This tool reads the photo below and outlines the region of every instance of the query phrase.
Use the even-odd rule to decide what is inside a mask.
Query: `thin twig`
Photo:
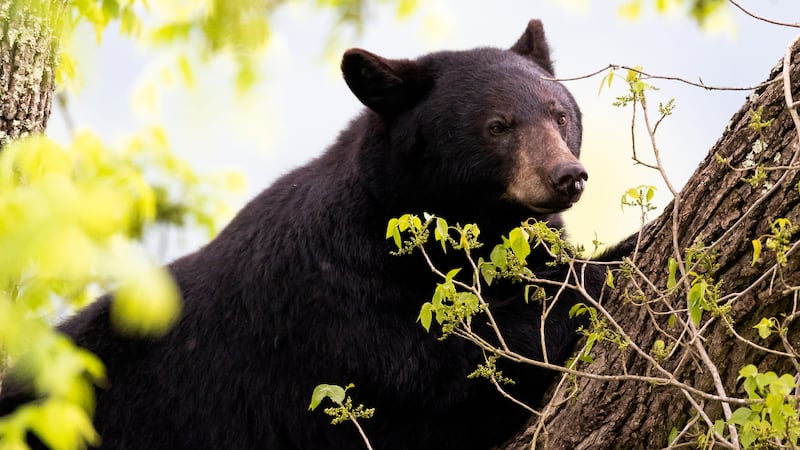
[[[368,450],[374,450],[366,434],[360,425],[357,420],[353,415],[354,414],[349,414],[350,421],[354,424],[360,435],[365,445]]]
[[[657,75],[646,72],[638,68],[625,65],[611,63],[606,66],[598,70],[586,74],[573,77],[541,77],[541,79],[560,82],[575,81],[591,78],[608,70],[618,70],[622,69],[631,71],[640,74],[645,79],[656,79],[670,81],[674,81],[711,91],[750,91],[762,88],[776,82],[776,80],[771,80],[752,86],[715,86],[706,84],[702,81],[698,82],[691,81],[681,77]]]
[[[766,22],[775,25],[797,28],[800,28],[800,23],[796,23],[784,22],[778,21],[760,16],[753,13],[746,9],[734,0],[729,0],[727,1],[743,12],[747,15],[758,20]]]

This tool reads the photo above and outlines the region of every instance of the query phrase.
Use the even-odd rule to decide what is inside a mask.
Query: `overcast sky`
[[[137,105],[137,91],[148,80],[157,79],[158,66],[165,60],[109,32],[98,49],[91,38],[77,39],[84,87],[70,102],[70,114],[78,126],[93,129],[111,142],[156,120],[166,124],[174,149],[201,170],[233,169],[245,174],[249,185],[243,203],[281,174],[321,153],[361,107],[339,76],[337,58],[324,56],[332,20],[329,15],[297,5],[282,9],[274,18],[272,42],[266,62],[266,79],[243,99],[236,100],[234,90],[223,86],[230,80],[230,65],[220,62],[201,68],[196,88],[165,90],[158,115]],[[678,76],[714,85],[749,86],[763,82],[797,31],[757,22],[733,9],[730,14],[736,29],[708,35],[683,16],[660,16],[648,11],[637,21],[622,19],[610,5],[620,2],[533,0],[426,0],[410,19],[398,21],[391,6],[376,5],[368,16],[362,36],[343,35],[340,47],[362,47],[384,56],[410,58],[441,49],[465,49],[477,46],[509,47],[516,41],[531,17],[543,19],[558,77],[572,77],[590,73],[612,63],[642,67],[654,74]],[[587,243],[597,234],[602,241],[611,242],[636,230],[637,212],[620,210],[620,198],[625,189],[646,183],[659,186],[658,201],[663,205],[670,198],[654,172],[634,167],[630,157],[630,112],[611,106],[615,96],[623,94],[625,86],[619,82],[598,96],[601,77],[566,83],[584,112],[584,136],[582,158],[590,175],[585,198],[569,212],[566,223],[573,236]],[[730,117],[744,103],[746,92],[709,92],[659,80],[660,91],[652,95],[651,103],[676,98],[676,113],[661,126],[659,139],[667,168],[674,183],[681,187],[724,129]],[[741,0],[741,4],[764,16],[786,21],[800,22],[799,0]],[[61,111],[55,109],[48,134],[63,141],[67,136]],[[637,147],[643,154],[648,148],[641,138]],[[191,238],[188,247],[201,245]]]

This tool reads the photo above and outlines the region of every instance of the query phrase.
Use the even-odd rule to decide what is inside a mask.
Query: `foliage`
[[[353,400],[346,392],[355,386],[351,383],[344,388],[338,385],[321,384],[315,387],[308,409],[311,411],[316,409],[320,405],[323,400],[327,399],[334,403],[334,407],[325,408],[323,412],[332,418],[331,424],[337,425],[348,421],[352,422],[359,432],[367,448],[371,450],[372,446],[360,425],[358,420],[372,418],[375,412],[375,408],[367,408],[362,404],[353,407]]]
[[[773,372],[760,373],[755,365],[747,365],[740,370],[739,375],[749,399],[758,401],[747,406],[741,407],[734,411],[728,422],[737,425],[742,445],[746,448],[764,445],[769,445],[776,442],[784,442],[795,448],[800,440],[800,415],[797,410],[800,405],[796,396],[791,393],[797,389],[795,377],[791,374],[777,375]]]
[[[728,2],[725,0],[654,0],[654,5],[657,12],[663,14],[678,9],[693,18],[701,27],[709,27],[715,19],[724,12]],[[618,13],[622,16],[631,19],[636,19],[641,15],[644,4],[644,0],[625,0],[618,8]]]
[[[293,2],[289,0],[161,0],[157,1],[137,0],[71,0],[69,4],[68,18],[65,22],[63,41],[67,41],[78,25],[85,23],[93,26],[98,43],[109,25],[118,23],[120,33],[137,39],[155,49],[167,49],[172,62],[167,65],[172,73],[189,85],[193,83],[196,65],[218,56],[230,57],[238,65],[234,83],[242,92],[254,85],[261,78],[260,67],[271,33],[271,19],[273,14]],[[305,0],[311,6],[332,12],[336,26],[330,40],[335,40],[336,33],[342,29],[355,28],[360,30],[370,2],[362,0]],[[417,0],[377,0],[383,3],[396,3],[398,17],[406,17],[417,8]],[[75,74],[74,59],[68,54],[64,54],[61,66],[61,81]]]
[[[180,314],[180,298],[169,275],[146,255],[139,242],[146,227],[159,223],[184,224],[188,219],[213,233],[223,204],[219,192],[225,180],[199,175],[172,155],[163,131],[152,127],[137,134],[116,150],[108,147],[90,132],[80,132],[67,147],[38,135],[9,143],[0,154],[0,247],[4,256],[0,262],[0,353],[3,361],[15,363],[18,375],[28,378],[44,401],[29,405],[0,421],[0,439],[5,447],[20,444],[26,429],[36,432],[51,448],[79,448],[97,440],[90,421],[93,402],[93,383],[103,384],[104,365],[92,355],[80,349],[48,325],[72,309],[82,307],[105,291],[116,291],[116,300],[112,304],[112,321],[125,333],[143,336],[163,335]]]
[[[511,231],[489,254],[489,260],[473,256],[473,249],[479,248],[477,224],[450,226],[445,219],[425,213],[422,218],[410,214],[390,221],[386,236],[396,243],[399,255],[420,251],[433,273],[440,278],[431,300],[422,305],[418,321],[429,332],[435,323],[442,339],[454,337],[468,340],[484,350],[485,359],[470,376],[488,378],[503,396],[509,396],[500,386],[503,376],[496,373],[496,359],[503,358],[562,372],[564,377],[550,403],[541,409],[533,441],[545,425],[548,412],[564,400],[557,391],[576,377],[586,376],[594,380],[641,382],[679,390],[688,398],[693,416],[687,423],[674,427],[667,440],[670,448],[692,445],[701,448],[795,448],[800,438],[798,382],[800,355],[796,348],[796,322],[800,315],[798,299],[800,289],[785,270],[795,270],[791,257],[799,244],[796,225],[784,216],[760,221],[768,231],[751,240],[754,252],[751,265],[764,269],[738,292],[728,292],[718,272],[731,261],[721,261],[721,237],[712,242],[698,234],[687,248],[677,247],[682,237],[677,227],[682,196],[670,183],[660,159],[656,136],[658,124],[675,111],[674,100],[659,104],[657,122],[649,118],[648,97],[657,91],[641,68],[634,68],[625,77],[627,92],[616,99],[615,106],[633,108],[632,129],[640,116],[648,133],[655,162],[644,164],[660,173],[674,198],[671,255],[664,255],[663,279],[650,279],[636,263],[637,253],[606,268],[606,286],[631,307],[641,309],[655,337],[647,340],[629,333],[609,311],[604,302],[589,295],[578,275],[585,264],[602,264],[581,259],[578,251],[545,223],[529,221]],[[548,297],[540,286],[548,284],[582,293],[584,301],[574,306],[569,314],[587,316],[588,326],[580,331],[585,337],[584,344],[564,367],[555,366],[546,359],[530,360],[510,350],[503,341],[503,330],[494,325],[491,300],[484,297],[485,288],[501,277],[521,283],[519,301],[537,301],[546,306],[556,300]],[[724,367],[710,358],[710,333],[718,328],[731,339],[732,347],[742,346],[770,356],[769,362],[794,369],[780,375],[748,363],[738,369],[743,392],[738,392],[723,382]],[[753,154],[763,153],[754,166],[737,168],[718,155],[717,160],[738,172],[751,171],[755,165],[763,165],[765,173],[797,170],[796,154],[788,165],[779,152],[768,158],[766,132],[776,121],[760,108],[751,110],[749,127],[757,136]],[[768,280],[770,292],[788,300],[780,304],[777,316],[757,317],[751,336],[741,332],[742,320],[731,313],[742,298]],[[526,265],[530,255],[537,248],[553,260],[551,264],[564,264],[571,275],[563,281],[539,279]],[[435,240],[445,252],[462,251],[466,257],[467,267],[437,267],[426,250],[432,227]],[[627,190],[620,200],[623,206],[640,210],[644,227],[654,193],[652,186],[641,186]],[[598,342],[612,343],[620,355],[604,353],[604,373],[592,371]],[[685,364],[692,364],[693,370],[707,374],[714,393],[694,385],[695,380],[684,378]],[[492,327],[496,346],[471,330],[477,316]],[[773,186],[760,179],[755,195],[768,196],[785,177],[780,177]],[[628,371],[631,358],[638,358],[647,368],[642,372]],[[613,78],[613,70],[601,82],[606,87]],[[751,176],[743,172],[741,181],[752,185]],[[622,359],[618,372],[609,360]],[[634,160],[639,160],[634,143]],[[722,236],[732,236],[730,229]],[[773,291],[773,283],[781,287]]]

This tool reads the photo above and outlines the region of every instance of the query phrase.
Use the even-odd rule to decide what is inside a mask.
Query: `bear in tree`
[[[364,445],[353,426],[331,426],[327,415],[306,410],[315,385],[356,383],[352,393],[358,402],[377,409],[374,417],[361,422],[375,449],[488,449],[514,434],[530,416],[527,411],[502,397],[487,380],[466,378],[485,359],[482,351],[471,343],[452,337],[442,341],[416,323],[421,304],[431,298],[436,279],[419,255],[393,257],[393,242],[385,239],[387,221],[402,214],[430,212],[454,222],[479,224],[483,242],[498,244],[501,235],[531,217],[561,228],[560,213],[578,201],[589,175],[578,160],[582,134],[580,109],[566,88],[556,81],[542,24],[533,19],[511,49],[483,48],[432,53],[413,60],[387,59],[361,49],[348,50],[341,61],[344,80],[365,108],[321,156],[283,176],[250,202],[210,244],[168,265],[185,301],[181,319],[165,336],[154,340],[125,337],[112,327],[109,317],[110,296],[103,297],[62,324],[60,329],[81,346],[97,354],[107,366],[108,385],[97,389],[94,422],[106,448],[119,450],[162,449],[358,449]],[[569,290],[563,292],[541,328],[541,304],[524,302],[520,285],[497,283],[485,295],[511,349],[530,358],[542,359],[540,329],[544,329],[548,360],[559,365],[572,353],[580,320],[568,317],[568,311],[582,296]],[[553,374],[532,366],[505,364],[502,371],[517,383],[507,389],[527,403],[539,402]],[[35,397],[23,382],[9,378],[0,403],[0,415]],[[564,281],[566,269],[546,265],[550,258],[543,252],[529,257],[530,268],[541,277]],[[595,295],[600,289],[603,274],[588,266],[587,285]],[[455,255],[436,255],[447,264]]]

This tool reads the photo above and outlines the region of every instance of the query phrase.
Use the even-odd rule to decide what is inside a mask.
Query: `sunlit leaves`
[[[725,9],[727,2],[724,0],[653,0],[653,2],[641,0],[623,0],[616,10],[620,16],[630,20],[638,19],[641,16],[646,4],[652,4],[657,12],[661,14],[670,13],[676,10],[681,9],[683,13],[688,15],[694,19],[702,27],[708,29],[712,29]]]
[[[737,426],[741,444],[746,448],[750,448],[755,444],[760,443],[765,444],[777,442],[784,442],[795,448],[800,440],[800,419],[797,400],[791,393],[797,389],[795,377],[790,374],[784,374],[780,376],[771,371],[760,373],[755,365],[744,366],[739,372],[739,378],[749,399],[755,401],[747,406],[736,409],[732,414],[728,422]]]
[[[25,449],[29,448],[24,443],[25,430],[31,429],[49,448],[55,450],[68,450],[85,447],[84,441],[96,446],[100,444],[100,437],[93,428],[90,417],[86,411],[67,401],[52,398],[33,405],[27,405],[20,408],[16,414],[0,419],[0,446],[3,450],[10,449]]]
[[[145,227],[158,221],[176,223],[195,216],[212,230],[217,211],[207,211],[218,194],[201,191],[209,182],[171,154],[164,132],[156,128],[147,130],[113,151],[95,136],[85,132],[78,134],[70,145],[63,146],[40,136],[14,141],[0,152],[0,257],[0,354],[15,364],[15,374],[27,380],[45,400],[20,410],[0,423],[0,438],[4,446],[18,443],[27,428],[54,448],[77,448],[96,440],[90,418],[93,408],[93,383],[102,383],[105,373],[101,362],[53,330],[45,321],[57,313],[87,304],[102,290],[116,291],[118,295],[112,306],[112,320],[124,332],[141,336],[162,335],[179,316],[180,299],[169,275],[146,257],[136,241]],[[193,193],[180,199],[184,211],[173,217],[162,216],[174,185]],[[230,176],[217,182],[211,191],[218,191],[220,185],[237,186],[236,177]],[[153,187],[163,181],[163,188]]]
[[[753,240],[752,244],[754,248],[753,265],[758,261],[761,253],[761,240],[764,239],[764,246],[775,254],[775,260],[779,265],[784,266],[788,263],[787,253],[791,245],[792,237],[799,228],[786,218],[776,218],[770,225],[770,233],[763,235],[757,239]]]
[[[630,206],[639,208],[644,213],[658,209],[652,202],[655,195],[656,188],[651,185],[641,185],[637,187],[629,189],[621,196],[621,206]]]

